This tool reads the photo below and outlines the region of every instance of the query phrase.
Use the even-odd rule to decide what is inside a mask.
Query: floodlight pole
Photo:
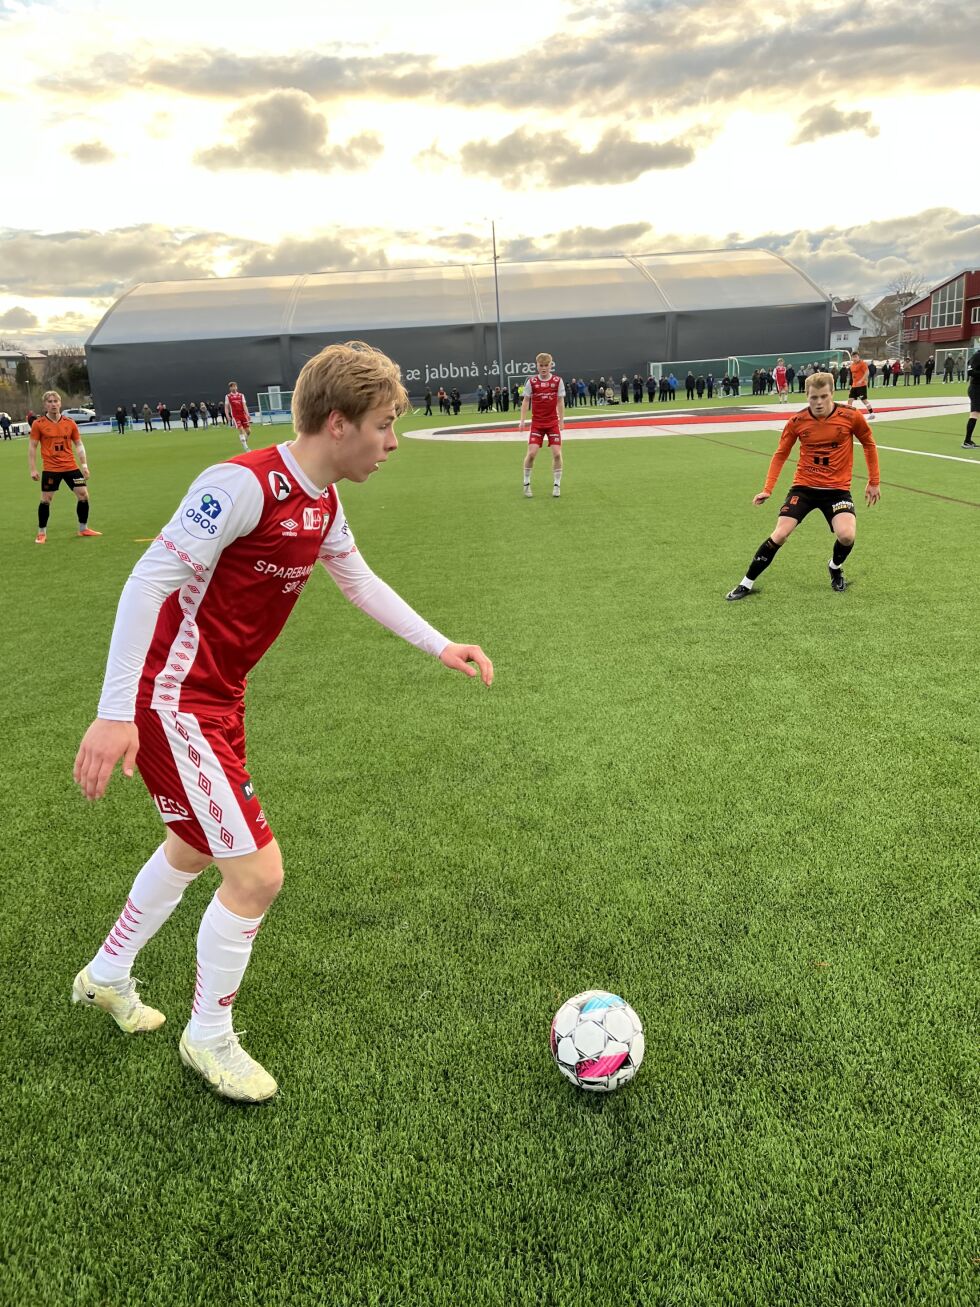
[[[494,280],[495,286],[497,346],[499,377],[502,396],[506,393],[507,384],[504,372],[500,309],[499,284],[497,265],[498,260],[495,233],[495,221],[491,221],[492,234]]]

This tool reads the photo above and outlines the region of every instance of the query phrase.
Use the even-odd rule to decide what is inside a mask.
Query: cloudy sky
[[[440,0],[373,0],[315,8],[295,0],[0,0],[0,123],[5,181],[0,219],[0,337],[26,342],[80,341],[119,295],[138,281],[487,260],[493,219],[503,257],[519,258],[753,245],[783,252],[831,293],[875,299],[908,270],[932,282],[980,259],[980,182],[974,145],[980,108],[976,63],[980,26],[975,9],[952,0],[787,3],[775,0],[720,7],[714,0],[497,0],[490,6]]]

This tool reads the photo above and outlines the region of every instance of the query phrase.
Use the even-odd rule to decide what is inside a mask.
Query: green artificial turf
[[[777,431],[567,443],[563,498],[553,501],[544,451],[530,502],[520,495],[520,444],[433,444],[410,440],[368,484],[340,489],[358,543],[371,566],[452,639],[481,642],[497,667],[489,692],[403,644],[346,603],[325,574],[315,573],[282,637],[250,679],[249,743],[253,780],[286,856],[286,884],[260,935],[234,1012],[247,1046],[281,1081],[279,1099],[258,1110],[228,1106],[180,1066],[175,1050],[194,984],[194,935],[216,878],[208,872],[137,962],[147,999],[170,1017],[162,1032],[129,1040],[101,1013],[69,1006],[70,980],[103,939],[161,828],[141,783],[116,776],[104,801],[86,806],[71,784],[73,753],[96,708],[116,600],[128,572],[202,466],[239,452],[233,433],[88,436],[95,540],[76,540],[71,496],[56,496],[45,548],[33,545],[37,488],[27,479],[25,442],[2,445],[3,666],[0,687],[4,856],[0,1302],[16,1304],[424,1304],[428,1307],[604,1304],[974,1304],[980,1295],[977,1159],[977,686],[979,461],[947,461],[882,451],[883,502],[860,513],[845,595],[828,589],[829,533],[815,514],[798,530],[745,603],[722,601],[773,524],[778,500],[753,508]],[[647,1057],[634,1083],[605,1099],[565,1084],[548,1055],[548,1022],[562,1000],[592,986],[621,992],[645,1021]],[[962,417],[876,424],[880,445],[961,455]]]

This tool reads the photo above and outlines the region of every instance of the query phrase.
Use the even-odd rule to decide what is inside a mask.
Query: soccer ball
[[[641,1021],[633,1009],[620,996],[600,990],[590,990],[573,997],[562,1005],[552,1021],[550,1040],[552,1054],[562,1074],[576,1086],[587,1091],[609,1092],[622,1086],[634,1077],[644,1055],[644,1037]]]

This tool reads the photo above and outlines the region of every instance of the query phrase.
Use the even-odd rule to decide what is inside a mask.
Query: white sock
[[[247,438],[244,434],[240,434],[240,441],[244,450],[247,452],[248,450]]]
[[[142,868],[134,882],[125,906],[110,933],[87,969],[92,982],[103,985],[124,982],[129,978],[137,953],[157,932],[176,909],[186,887],[197,877],[175,870],[167,861],[162,844]]]
[[[523,484],[526,486],[530,485],[531,478],[531,474],[530,470],[526,469],[524,471],[524,480]]]
[[[248,964],[254,937],[264,917],[249,919],[238,916],[223,905],[216,892],[203,916],[197,939],[197,980],[189,1034],[193,1041],[214,1040],[232,1031],[232,1005]]]
[[[739,584],[743,587],[750,590],[754,587],[754,581],[745,576]]]
[[[560,486],[562,475],[562,470],[564,470],[560,467],[554,471],[554,486]]]

